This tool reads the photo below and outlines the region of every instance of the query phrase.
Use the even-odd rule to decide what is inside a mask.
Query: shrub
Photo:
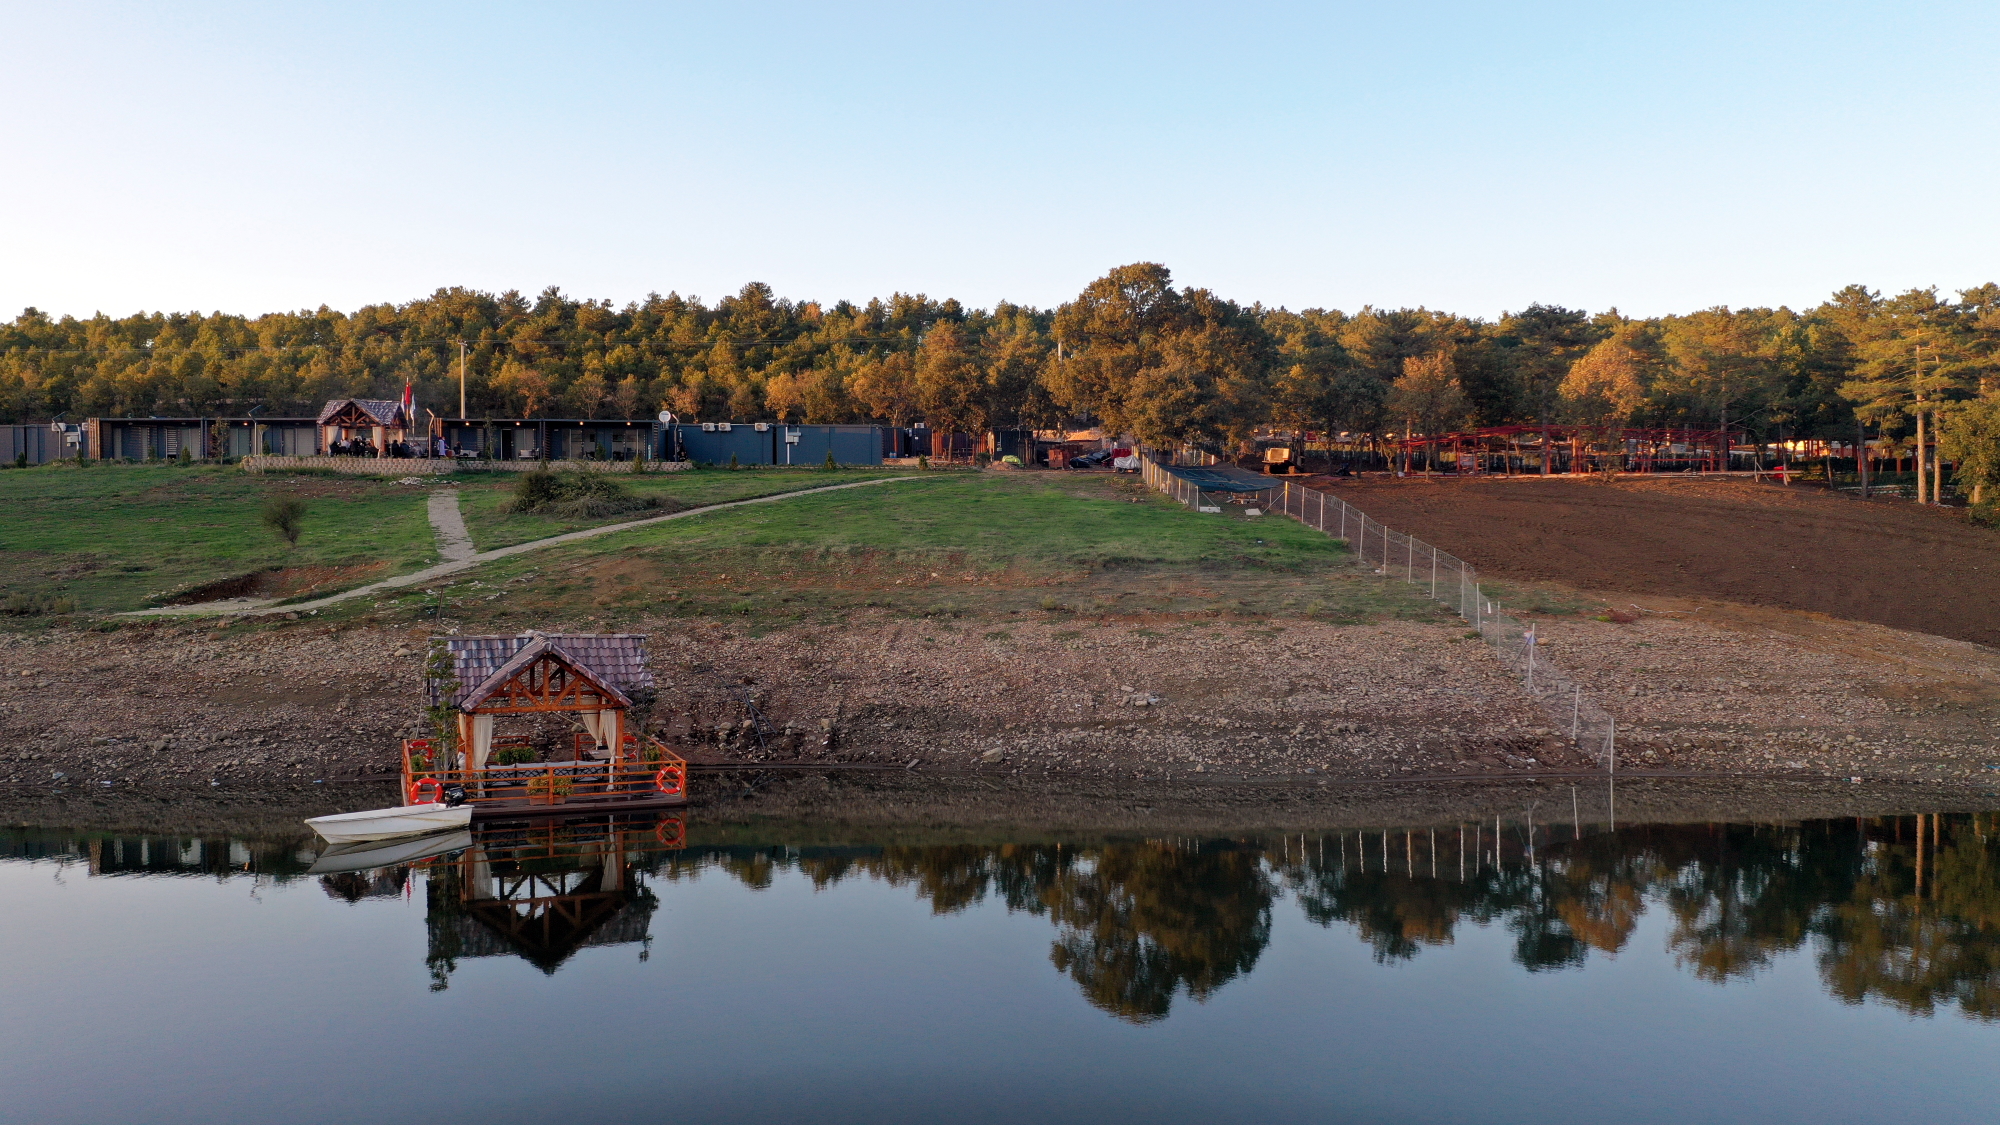
[[[274,496],[265,501],[261,515],[261,522],[286,541],[289,546],[295,546],[301,534],[307,507],[304,501],[296,497]]]
[[[731,470],[736,470],[740,468],[738,457],[734,452],[731,452],[727,468]]]
[[[60,616],[75,612],[75,603],[72,598],[64,596],[50,596],[23,594],[10,594],[0,599],[0,615],[16,617]]]
[[[669,507],[669,502],[657,497],[640,498],[632,495],[624,482],[610,473],[576,470],[560,473],[541,469],[520,474],[508,510],[518,514],[532,513],[570,519],[598,517],[632,511]]]
[[[499,765],[513,765],[529,763],[535,761],[536,753],[532,746],[507,746],[498,750],[493,757],[494,762]]]
[[[14,459],[14,467],[25,469],[28,465],[28,456],[26,451],[18,451]]]
[[[833,453],[829,447],[824,464],[825,471],[833,471],[837,470],[838,466]]]
[[[190,450],[184,445],[179,451],[176,458],[177,464],[181,466],[187,466],[191,464],[193,459]]]
[[[574,790],[574,780],[567,775],[554,777],[544,776],[532,778],[529,783],[528,790],[531,798],[552,799],[559,800],[567,798]]]

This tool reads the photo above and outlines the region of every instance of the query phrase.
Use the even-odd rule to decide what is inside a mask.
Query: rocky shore
[[[1347,626],[1299,619],[916,619],[871,610],[841,623],[752,630],[724,620],[669,618],[603,624],[598,629],[648,633],[660,689],[645,722],[695,762],[892,765],[917,771],[1021,778],[1373,780],[1561,774],[1600,768],[1595,758],[1567,746],[1484,645],[1458,625],[1395,621]],[[83,785],[202,787],[331,783],[393,774],[398,740],[422,731],[420,670],[430,630],[302,621],[250,627],[170,623],[110,632],[58,632],[0,637],[0,784],[15,789]],[[1548,652],[1620,719],[1625,770],[2000,783],[1991,737],[2000,709],[2000,655],[1976,645],[1802,614],[1658,600],[1634,605],[1631,623],[1556,616],[1539,623]]]

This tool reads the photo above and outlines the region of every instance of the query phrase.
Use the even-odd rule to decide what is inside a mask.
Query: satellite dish
[[[658,416],[658,420],[662,423],[670,423],[674,421],[674,416],[670,411],[662,410]]]

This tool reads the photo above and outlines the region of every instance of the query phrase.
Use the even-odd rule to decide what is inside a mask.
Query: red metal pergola
[[[1717,472],[1731,469],[1731,450],[1747,435],[1736,427],[1702,426],[1643,427],[1518,424],[1402,438],[1391,444],[1413,467],[1420,459],[1426,472],[1479,473],[1589,473],[1609,467],[1638,472],[1674,471]]]

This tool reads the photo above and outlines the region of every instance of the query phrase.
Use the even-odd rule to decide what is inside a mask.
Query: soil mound
[[[216,581],[178,593],[164,602],[169,605],[190,605],[222,600],[246,598],[265,599],[296,597],[330,590],[375,577],[385,572],[389,564],[385,562],[343,566],[318,566],[266,569]]]

